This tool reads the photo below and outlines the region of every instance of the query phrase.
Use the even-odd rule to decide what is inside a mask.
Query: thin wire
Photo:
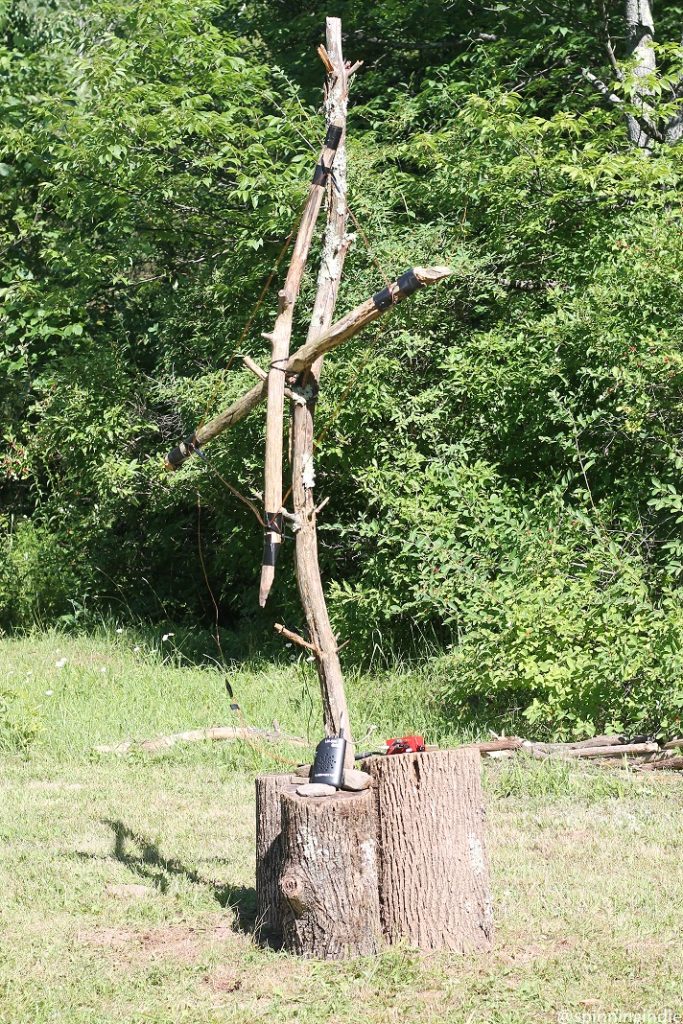
[[[385,287],[390,288],[390,280],[381,263],[374,251],[367,235],[359,221],[342,192],[340,185],[335,174],[334,168],[330,168],[330,176],[333,184],[339,196],[345,200],[346,209],[372,260],[384,281]]]
[[[197,491],[197,535],[198,555],[204,579],[214,610],[214,638],[223,668],[227,672],[227,664],[221,642],[220,638],[219,623],[219,608],[209,581],[208,574],[204,557],[202,544],[201,523],[201,496],[199,491]]]
[[[203,552],[201,526],[201,496],[197,490],[197,534],[198,554],[203,576],[214,610],[214,631],[213,636],[226,678],[226,685],[234,704],[233,710],[237,711],[243,728],[247,730],[253,730],[240,704],[235,698],[231,683],[227,680],[229,668],[221,643],[219,625],[219,608],[210,583]],[[272,750],[268,750],[269,756],[275,761],[289,768],[298,766],[298,761],[284,758]],[[255,737],[246,735],[242,738],[249,746],[259,754],[263,754],[263,746],[259,747]]]
[[[204,462],[217,477],[228,491],[251,511],[258,521],[261,527],[265,529],[265,524],[255,504],[225,479],[215,466],[199,448],[194,449],[202,458]]]
[[[225,371],[229,370],[236,357],[238,357],[241,347],[256,318],[263,302],[279,269],[281,263],[301,222],[307,200],[307,197],[299,211],[294,224],[280,250],[273,266],[262,288],[251,312],[244,326],[234,349],[225,367]],[[219,381],[215,386],[208,399],[196,430],[200,429],[205,422],[209,411],[220,390],[221,384]]]
[[[357,370],[343,391],[341,396],[332,409],[321,430],[314,438],[312,443],[315,450],[319,449],[323,440],[338,418],[352,390],[388,331],[390,325],[386,321],[391,314],[390,312],[385,318],[383,326],[377,333],[376,337],[367,347],[367,351]],[[291,483],[283,499],[283,507],[292,494],[293,486]]]

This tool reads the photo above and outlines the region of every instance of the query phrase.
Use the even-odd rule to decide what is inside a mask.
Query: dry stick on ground
[[[350,241],[347,231],[347,177],[345,132],[338,148],[334,179],[328,186],[328,212],[315,299],[306,343],[293,358],[301,390],[314,392],[305,406],[292,405],[292,491],[294,511],[300,526],[295,537],[295,569],[298,588],[316,660],[323,701],[325,731],[329,736],[338,734],[343,722],[346,732],[346,766],[353,766],[354,750],[337,643],[328,615],[319,567],[317,536],[317,516],[314,495],[314,424],[315,404],[323,359],[322,351],[316,346],[329,330],[332,321],[344,264]],[[326,20],[327,38],[326,52],[334,70],[327,81],[326,110],[327,122],[345,125],[348,89],[346,69],[342,51],[341,22],[335,17]]]
[[[585,759],[590,758],[616,758],[626,756],[649,754],[659,751],[659,745],[654,742],[641,742],[643,743],[622,744],[611,746],[600,746],[546,750],[542,744],[531,744],[530,750],[537,758],[551,758],[555,757]]]
[[[640,769],[644,771],[659,770],[683,770],[683,756],[679,756],[670,757],[640,765]]]
[[[324,333],[302,346],[291,355],[287,364],[287,375],[296,374],[311,366],[320,357],[354,336],[369,324],[409,296],[418,288],[438,283],[452,273],[450,268],[442,266],[414,267],[408,272],[337,321]],[[167,469],[176,470],[195,451],[243,419],[266,398],[269,383],[265,381],[256,385],[212,420],[198,428],[166,456],[165,463]]]
[[[279,311],[272,333],[266,336],[271,342],[271,362],[268,375],[264,491],[264,518],[266,523],[259,595],[259,604],[264,606],[273,583],[277,558],[282,540],[282,477],[285,370],[288,361],[294,309],[323,197],[343,129],[343,124],[328,119],[327,135],[319,162],[316,166],[308,197],[299,226],[290,265],[284,285],[278,296]],[[329,93],[332,85],[333,75],[330,71],[326,88]]]
[[[95,752],[103,753],[125,754],[132,750],[137,750],[154,753],[168,749],[179,743],[185,743],[205,741],[221,742],[230,742],[239,740],[289,743],[296,746],[308,747],[309,743],[302,738],[271,731],[248,727],[229,727],[214,727],[185,731],[141,741],[127,740],[117,744],[95,746]]]

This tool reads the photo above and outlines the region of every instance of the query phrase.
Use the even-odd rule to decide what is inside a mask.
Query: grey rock
[[[343,776],[342,789],[357,792],[362,791],[370,787],[372,780],[370,775],[358,769],[345,769]]]
[[[303,783],[296,788],[296,794],[307,797],[322,797],[332,795],[336,793],[335,787],[330,785],[317,783]]]

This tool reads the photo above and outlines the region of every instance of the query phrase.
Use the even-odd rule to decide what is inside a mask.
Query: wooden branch
[[[541,758],[554,757],[561,757],[587,759],[594,758],[614,758],[655,753],[659,751],[659,745],[654,742],[630,743],[625,743],[612,746],[596,746],[567,748],[563,750],[554,749],[550,751],[543,749],[544,744],[529,744],[530,749],[534,756]]]
[[[582,68],[581,73],[582,77],[594,87],[603,97],[609,103],[613,106],[624,107],[624,99],[612,91],[609,86],[586,68]],[[626,113],[627,121],[636,126],[642,136],[646,136],[661,143],[665,141],[664,135],[648,118],[642,115]],[[648,148],[644,142],[639,144],[644,148]]]
[[[560,753],[583,748],[606,747],[622,745],[626,742],[624,736],[617,734],[609,734],[592,737],[585,740],[578,741],[558,742],[536,742],[524,741],[525,745],[534,747],[534,749],[548,753]]]
[[[506,751],[513,751],[521,749],[525,743],[520,737],[505,737],[496,740],[474,744],[482,755],[486,755],[493,752]]]
[[[318,648],[313,644],[305,640],[298,634],[288,629],[283,625],[275,622],[274,627],[276,632],[292,642],[316,654],[319,654]]]
[[[246,368],[250,370],[259,380],[266,382],[268,375],[264,369],[260,366],[248,355],[243,355],[241,358]],[[292,391],[289,387],[285,386],[284,393],[286,397],[295,402],[301,404],[306,404],[306,399],[302,396]]]
[[[267,380],[267,374],[249,355],[242,355],[242,360],[246,368],[262,381]]]
[[[322,44],[317,47],[317,52],[323,64],[328,75],[332,75],[334,71],[334,67],[325,46]]]
[[[302,738],[250,727],[213,727],[185,731],[142,741],[128,740],[112,745],[101,745],[94,748],[97,753],[124,754],[134,750],[156,753],[170,748],[179,743],[187,743],[203,741],[219,741],[228,742],[240,740],[253,741],[282,742],[307,748],[310,744]]]
[[[292,409],[292,487],[293,505],[302,525],[295,538],[295,567],[298,588],[311,639],[316,647],[316,665],[320,682],[326,735],[338,734],[343,722],[347,741],[345,756],[346,768],[353,768],[354,748],[343,678],[336,639],[329,619],[319,567],[315,505],[313,490],[314,422],[315,402]],[[347,177],[345,135],[339,145],[334,182],[328,193],[327,219],[313,309],[304,351],[308,351],[311,361],[294,359],[291,369],[301,374],[299,379],[304,388],[311,383],[317,392],[325,349],[319,346],[320,341],[329,335],[345,260],[350,241],[347,232]],[[333,123],[345,122],[348,82],[342,50],[341,21],[337,18],[328,18],[326,22],[327,52],[337,71],[326,96],[326,118]]]
[[[310,339],[292,355],[287,365],[287,371],[291,373],[300,373],[327,352],[352,337],[373,321],[421,287],[433,284],[449,276],[453,272],[450,268],[442,266],[434,267],[414,267],[384,289],[374,295],[334,324],[326,331]]]
[[[606,101],[613,105],[623,105],[623,98],[619,96],[610,89],[609,86],[586,68],[581,68],[581,76],[592,85],[603,97]]]
[[[683,756],[675,756],[649,762],[640,766],[640,770],[644,771],[661,770],[683,770]]]
[[[291,355],[286,366],[287,375],[301,372],[313,364],[317,358],[351,338],[369,324],[412,293],[399,290],[399,279],[389,286],[394,303],[377,305],[378,297],[384,296],[386,289],[357,307],[316,338],[309,340]],[[200,427],[167,455],[165,460],[166,468],[170,470],[177,469],[194,451],[243,419],[266,398],[268,382],[260,382],[212,420]],[[447,267],[414,267],[412,273],[420,286],[432,285],[449,276],[453,271]]]
[[[297,233],[291,261],[283,289],[279,293],[279,311],[271,336],[271,362],[268,375],[264,483],[264,513],[265,527],[259,599],[260,607],[264,606],[273,583],[276,563],[282,541],[282,525],[279,510],[283,503],[282,471],[283,449],[283,426],[285,373],[289,352],[294,310],[306,264],[316,223],[344,127],[343,123],[329,122],[321,155],[315,171]],[[329,91],[335,72],[330,62],[326,89]]]

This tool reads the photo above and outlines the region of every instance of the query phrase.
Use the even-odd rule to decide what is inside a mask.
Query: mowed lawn
[[[495,951],[483,957],[423,956],[407,948],[392,949],[378,957],[340,964],[304,962],[254,942],[254,775],[303,756],[295,749],[233,744],[180,746],[161,754],[97,755],[94,744],[232,720],[221,674],[156,652],[127,636],[77,641],[53,635],[0,643],[0,690],[20,692],[28,730],[39,730],[25,752],[6,750],[0,757],[0,1019],[5,1024],[199,1024],[254,1021],[350,1024],[446,1021],[504,1022],[673,1019],[683,1008],[683,865],[681,839],[683,779],[533,762],[490,763],[484,766],[497,929]],[[237,667],[231,676],[236,696],[255,725],[267,725],[275,715],[288,731],[316,736],[315,689],[308,668],[295,665]],[[357,726],[406,729],[418,713],[389,680],[351,682]]]

